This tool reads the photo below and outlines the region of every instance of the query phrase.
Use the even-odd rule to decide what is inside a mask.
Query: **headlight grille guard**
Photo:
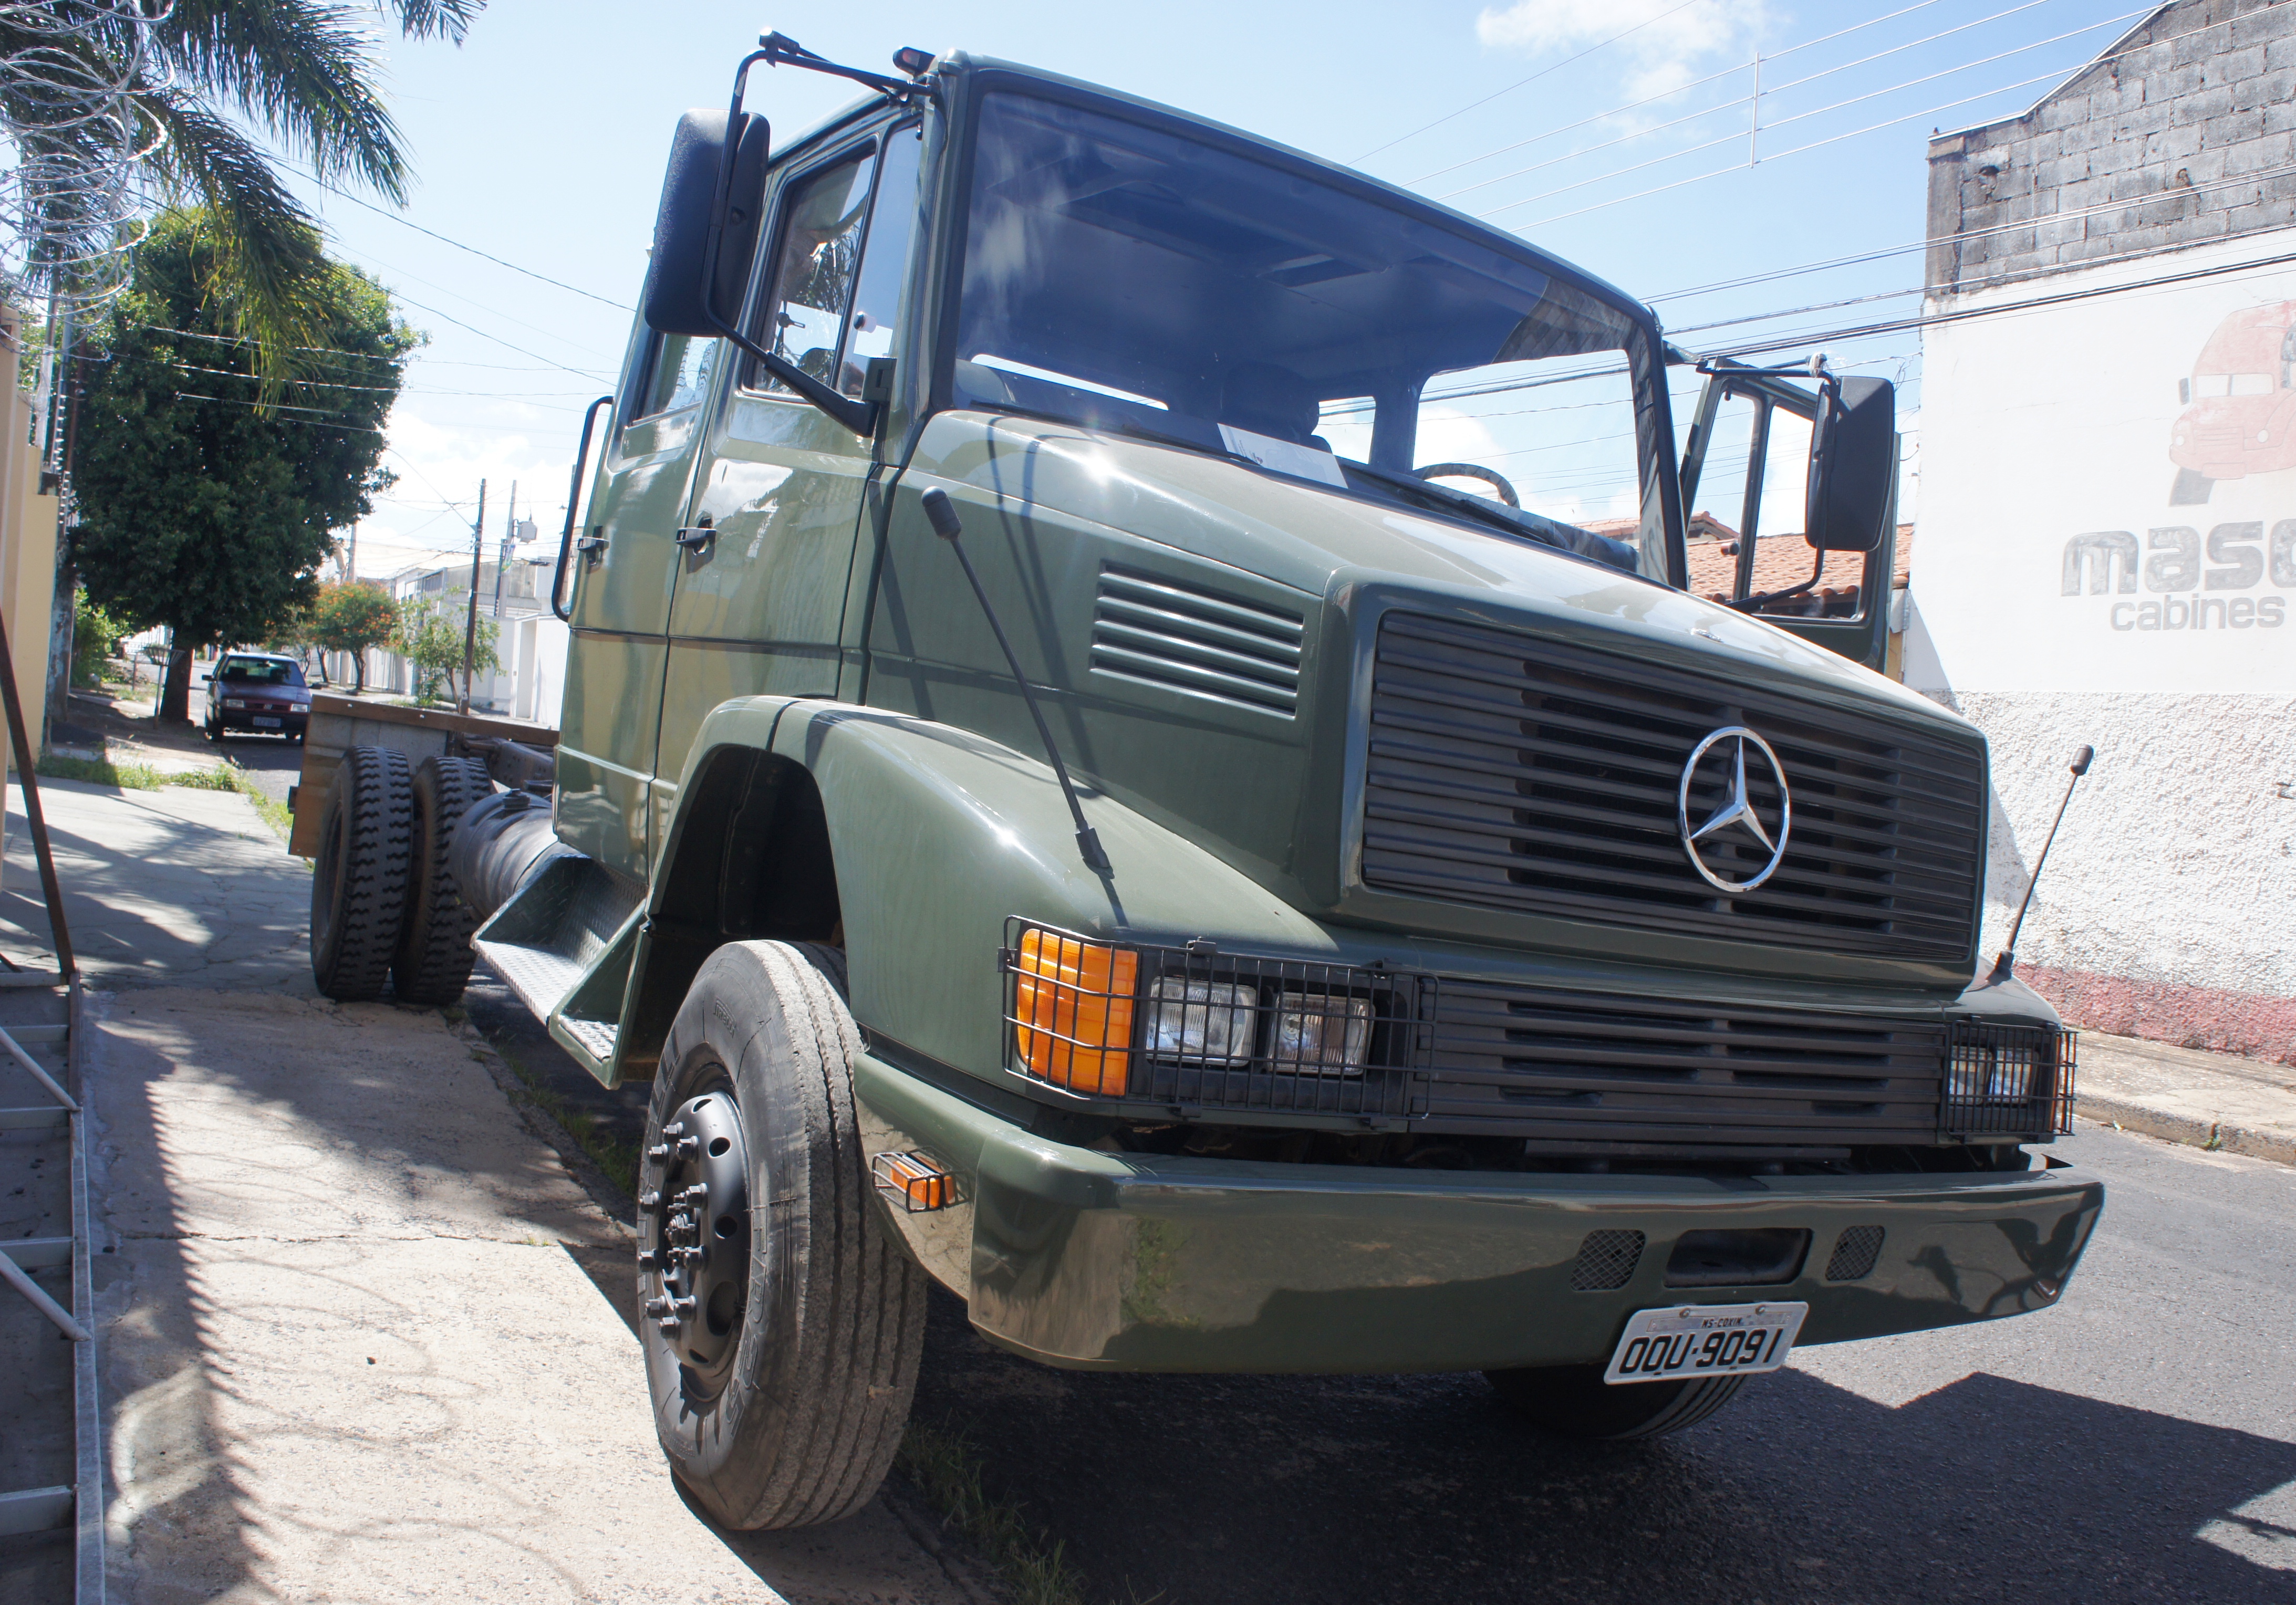
[[[1037,1088],[1111,1114],[1198,1119],[1351,1118],[1368,1129],[1402,1130],[1431,1118],[1431,1090],[1452,1078],[1440,977],[1415,971],[1226,953],[1207,939],[1170,946],[1087,937],[1021,916],[1007,917],[1000,954],[1005,1069]],[[2047,1142],[2072,1131],[2077,1034],[2060,1026],[1959,1020],[1931,1025],[1937,1142]],[[1252,987],[1248,1058],[1234,1065],[1206,1055],[1159,1056],[1150,1049],[1156,982],[1173,981],[1184,998],[1188,986]],[[1360,1071],[1333,1069],[1285,1050],[1277,1032],[1280,1016],[1300,1008],[1332,1020],[1346,1003],[1316,999],[1369,1001],[1374,1021]],[[1235,1006],[1217,991],[1186,1008],[1226,1011]],[[1525,1000],[1567,997],[1529,989]],[[1730,1134],[1718,1129],[1707,1142],[1725,1145]],[[1848,1130],[1818,1137],[1857,1141]]]
[[[1187,1118],[1203,1110],[1276,1116],[1354,1116],[1385,1126],[1422,1112],[1434,1038],[1435,977],[1387,969],[1223,953],[1210,940],[1174,946],[1084,937],[1016,916],[1007,919],[999,962],[1003,982],[1006,1067],[1029,1082],[1100,1102],[1146,1104]],[[1249,1057],[1234,1064],[1200,1055],[1153,1056],[1149,1044],[1153,988],[1159,979],[1211,987],[1247,987],[1259,995],[1250,1011]],[[1349,1000],[1368,1001],[1373,1019],[1360,1069],[1329,1067],[1280,1040],[1280,1016],[1301,1011],[1339,1024]],[[1137,956],[1136,967],[1092,962],[1079,955],[1115,946]],[[1226,1003],[1186,1005],[1226,1011]]]
[[[2075,1096],[2077,1032],[2047,1026],[1959,1020],[1951,1028],[1940,1109],[1939,1136],[1948,1141],[1980,1141],[2009,1137],[2032,1140],[2071,1134]]]

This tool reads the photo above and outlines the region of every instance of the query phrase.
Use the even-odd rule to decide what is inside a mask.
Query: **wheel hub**
[[[750,1167],[739,1110],[729,1089],[721,1086],[687,1099],[661,1128],[660,1141],[647,1150],[646,1159],[659,1168],[659,1182],[638,1200],[652,1226],[652,1243],[639,1254],[644,1314],[697,1380],[707,1381],[731,1364],[746,1308],[750,1265]]]

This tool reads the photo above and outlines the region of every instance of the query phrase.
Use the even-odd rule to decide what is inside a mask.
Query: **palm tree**
[[[13,141],[23,252],[20,291],[80,293],[95,270],[122,254],[124,217],[152,199],[202,206],[214,229],[215,292],[234,308],[236,332],[258,343],[260,373],[276,381],[299,367],[294,348],[316,344],[311,288],[329,273],[316,222],[294,197],[258,135],[304,163],[323,184],[353,183],[403,205],[410,171],[398,129],[377,91],[373,36],[363,27],[367,8],[341,0],[46,0],[0,7],[0,134]],[[486,0],[373,0],[407,37],[460,41]]]

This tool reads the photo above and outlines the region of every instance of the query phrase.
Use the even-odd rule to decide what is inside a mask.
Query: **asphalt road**
[[[2107,1178],[2108,1207],[2079,1273],[2054,1310],[1948,1331],[1808,1349],[1701,1427],[1652,1445],[1587,1446],[1547,1437],[1509,1416],[1478,1376],[1340,1378],[1118,1376],[1055,1372],[1003,1354],[973,1337],[955,1298],[937,1296],[915,1409],[972,1441],[991,1496],[1016,1503],[1084,1577],[1089,1605],[1275,1605],[1325,1599],[1357,1605],[1519,1605],[1536,1601],[1921,1602],[2296,1601],[2296,1168],[2137,1137],[2086,1123],[2056,1152]],[[605,1093],[551,1045],[483,971],[469,1002],[489,1036],[516,1031],[521,1060],[607,1128],[634,1138],[643,1118],[642,1086]]]
[[[1062,1542],[1093,1601],[1177,1604],[1578,1601],[2296,1601],[2296,1347],[2286,1313],[2296,1301],[2296,1169],[2086,1126],[2059,1151],[2107,1176],[2108,1209],[2081,1270],[2056,1310],[1954,1331],[1807,1350],[1702,1426],[1654,1445],[1583,1446],[1546,1437],[1509,1418],[1478,1376],[1341,1379],[1142,1377],[1054,1372],[991,1349],[972,1337],[954,1298],[939,1299],[918,1394],[919,1413],[964,1429],[984,1455],[986,1485]]]

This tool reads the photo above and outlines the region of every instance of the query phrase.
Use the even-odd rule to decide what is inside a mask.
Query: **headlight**
[[[1277,1015],[1272,1055],[1278,1073],[1361,1075],[1370,1041],[1373,1014],[1370,1000],[1316,994],[1289,994]]]
[[[1955,1103],[1997,1102],[2022,1104],[2033,1095],[2035,1053],[2030,1047],[1986,1044],[1957,1047],[1948,1066],[1948,1098]]]
[[[1238,1064],[1251,1056],[1259,992],[1250,987],[1185,979],[1168,976],[1154,980],[1148,994],[1147,1055],[1160,1060],[1198,1064]]]
[[[235,709],[243,709],[248,704],[242,699],[225,698],[222,702],[221,706],[226,708]]]

